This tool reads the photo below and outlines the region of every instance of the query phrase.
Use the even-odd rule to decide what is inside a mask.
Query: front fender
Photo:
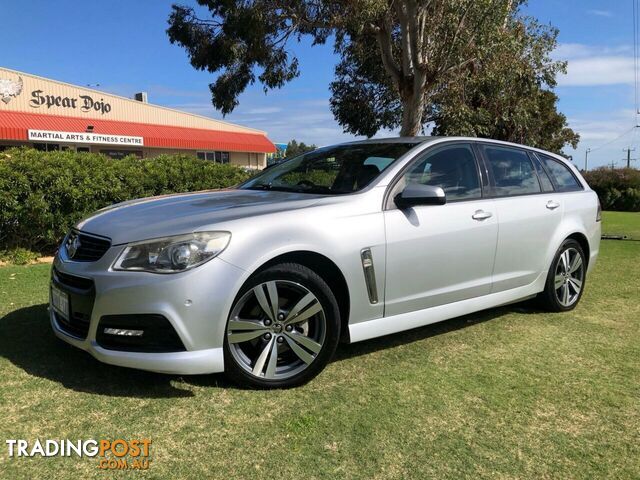
[[[280,256],[291,253],[310,252],[321,255],[335,264],[342,273],[348,287],[350,299],[350,323],[369,320],[382,317],[384,312],[384,302],[370,304],[363,273],[360,253],[363,248],[371,248],[378,289],[378,297],[381,301],[384,297],[385,251],[384,219],[381,211],[365,211],[333,205],[307,209],[303,212],[289,212],[243,220],[224,227],[232,232],[232,239],[229,246],[219,257],[223,260],[246,271],[240,284],[235,287],[236,294],[249,277],[267,263]]]

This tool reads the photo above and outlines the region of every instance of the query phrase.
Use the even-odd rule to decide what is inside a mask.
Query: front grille
[[[84,290],[88,290],[92,288],[94,284],[92,280],[88,278],[80,277],[73,275],[66,274],[60,271],[54,267],[53,272],[54,277],[57,277],[58,283],[77,289]]]
[[[88,235],[81,232],[72,231],[68,236],[65,245],[67,255],[71,260],[81,262],[91,262],[99,260],[107,251],[111,247],[111,242],[107,239]]]
[[[57,312],[54,312],[55,318],[59,328],[68,334],[81,339],[86,338],[89,330],[91,315],[95,299],[95,290],[93,280],[64,273],[54,267],[52,270],[52,282],[69,296],[69,318],[65,318]]]

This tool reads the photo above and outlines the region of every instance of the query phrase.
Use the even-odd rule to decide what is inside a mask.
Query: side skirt
[[[539,286],[541,277],[546,276],[546,273],[529,285],[457,302],[433,307],[425,309],[367,321],[349,325],[350,343],[362,341],[423,326],[458,317],[490,308],[494,308],[521,301],[531,298],[541,291]]]

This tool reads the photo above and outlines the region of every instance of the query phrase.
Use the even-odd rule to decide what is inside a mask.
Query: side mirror
[[[396,195],[394,199],[395,204],[401,209],[419,205],[444,205],[446,202],[446,196],[444,191],[441,187],[421,184],[417,183],[413,183],[406,186],[403,191]]]

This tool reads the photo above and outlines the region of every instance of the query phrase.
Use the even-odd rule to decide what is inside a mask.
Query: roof
[[[391,143],[400,144],[419,144],[431,142],[444,138],[440,136],[406,136],[404,137],[395,137],[377,138],[373,138],[362,140],[356,140],[345,142],[343,144],[374,144],[383,143],[387,144]]]
[[[358,140],[352,143],[421,143],[426,141],[435,140],[441,137],[425,136],[405,136],[403,137],[394,137],[372,138],[364,140]]]
[[[28,141],[28,130],[45,130],[69,132],[85,132],[88,125],[94,126],[92,133],[144,137],[144,147],[197,150],[231,151],[265,153],[272,153],[276,151],[274,144],[262,133],[235,132],[128,122],[90,118],[72,117],[33,113],[0,111],[0,138],[9,140]]]

